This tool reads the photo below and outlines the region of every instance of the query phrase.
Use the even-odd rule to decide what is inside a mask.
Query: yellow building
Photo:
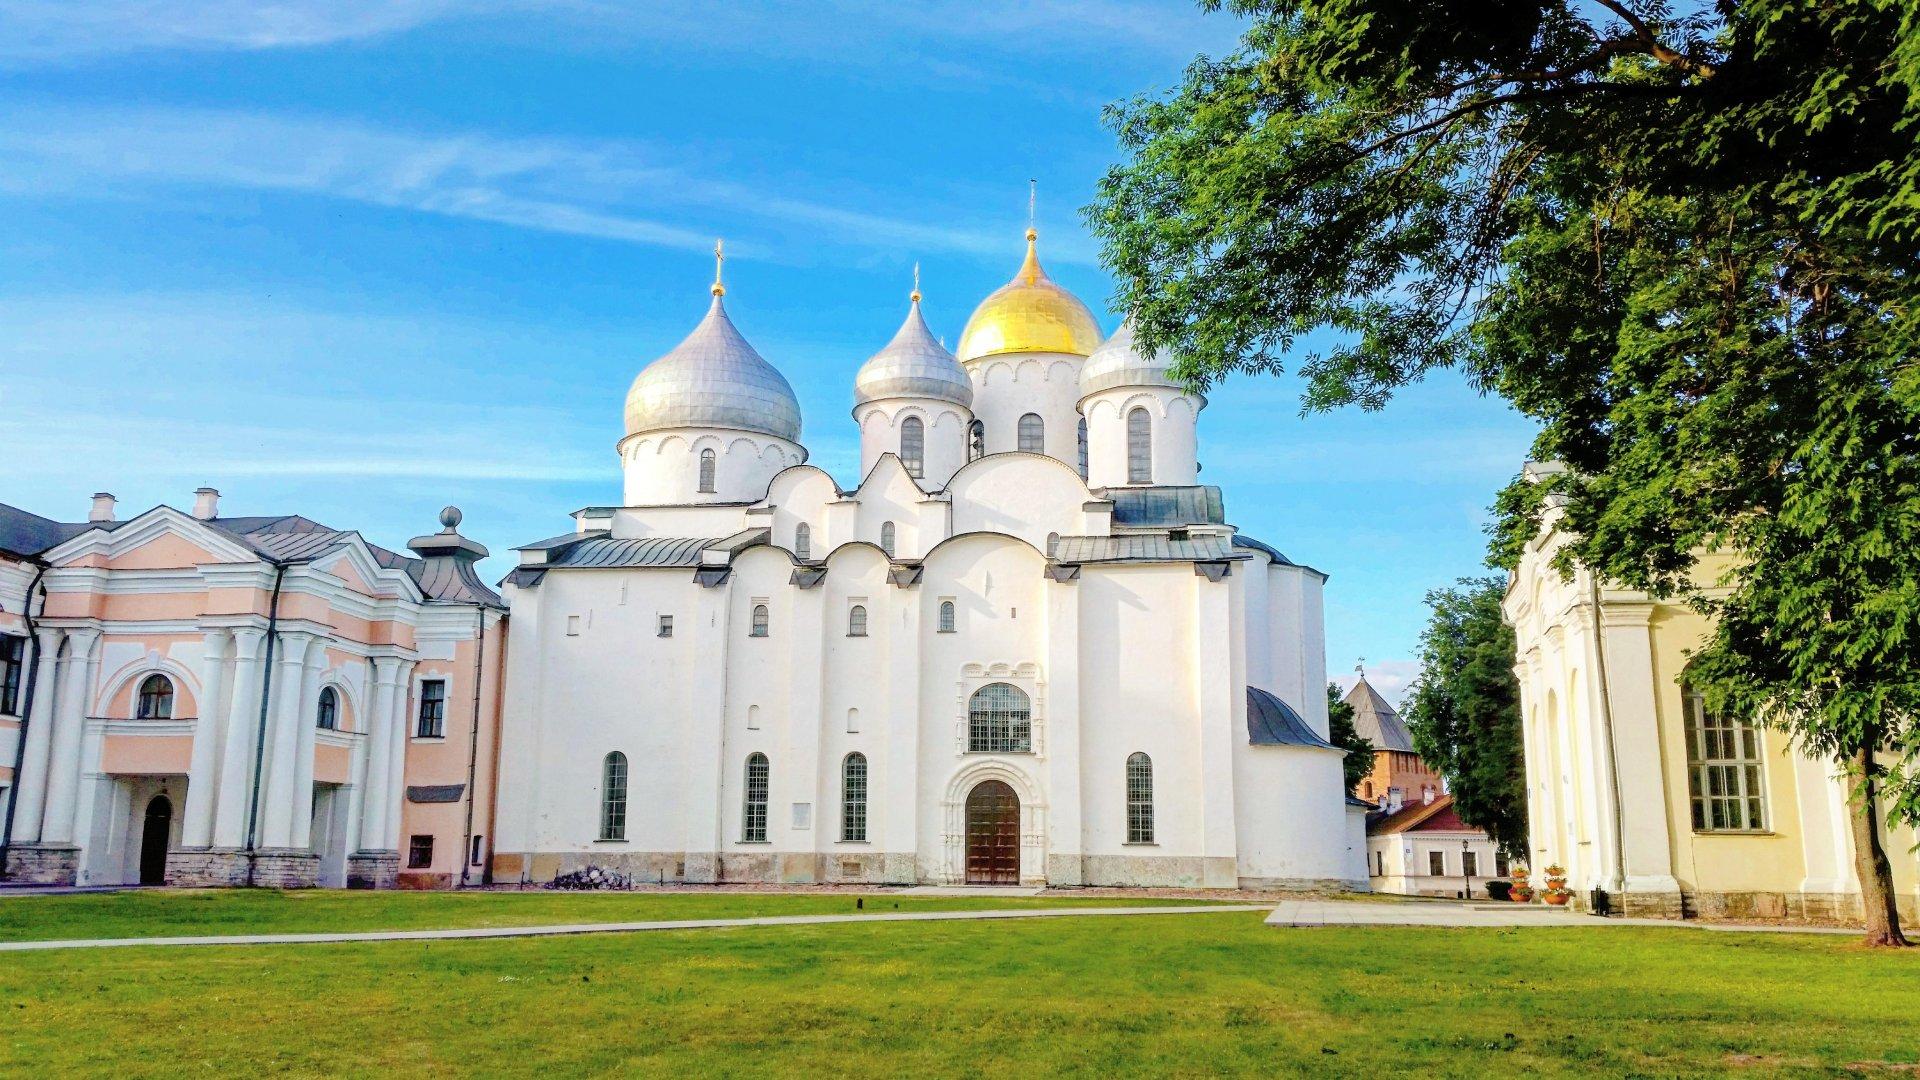
[[[1529,546],[1510,582],[1503,609],[1516,634],[1527,775],[1530,865],[1537,880],[1551,863],[1565,867],[1576,905],[1588,904],[1592,888],[1605,889],[1628,915],[1858,920],[1860,908],[1845,793],[1834,766],[1792,750],[1785,732],[1757,727],[1744,718],[1712,715],[1685,685],[1685,666],[1711,630],[1706,618],[1682,604],[1600,582],[1583,570],[1566,580],[1550,563],[1564,540],[1549,522]],[[1895,828],[1886,838],[1903,919],[1920,918],[1920,863],[1912,830]],[[1525,470],[1536,481],[1559,467],[1530,463]]]

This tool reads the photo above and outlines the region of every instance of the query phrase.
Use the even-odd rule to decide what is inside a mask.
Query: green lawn
[[[0,956],[0,1074],[402,1074],[979,1076],[1244,1075],[1861,1075],[1920,1061],[1920,953],[1864,952],[1843,938],[1631,928],[1448,930],[1413,928],[1269,929],[1252,912],[1154,917],[757,928],[545,939],[23,953]]]
[[[47,896],[0,896],[0,941],[233,934],[461,928],[814,914],[856,914],[856,896],[849,893],[784,894],[746,893],[423,892],[318,890],[168,890]],[[960,910],[985,908],[1094,907],[1204,903],[1208,901],[1058,896],[1024,897],[912,896],[874,894],[864,896],[865,912]]]

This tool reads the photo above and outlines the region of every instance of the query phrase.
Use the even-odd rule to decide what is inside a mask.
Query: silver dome
[[[1136,347],[1133,321],[1129,317],[1114,333],[1091,354],[1081,368],[1079,390],[1083,399],[1101,391],[1121,387],[1163,387],[1186,391],[1185,387],[1169,375],[1169,363],[1159,358],[1146,356]]]
[[[728,318],[717,292],[705,318],[678,346],[643,369],[635,379],[625,402],[625,424],[628,435],[677,428],[719,428],[757,432],[797,443],[801,432],[801,417],[797,400],[787,380],[752,348]]]
[[[933,337],[922,316],[916,292],[908,315],[893,339],[863,365],[856,376],[855,406],[882,399],[907,397],[936,399],[971,408],[974,388],[969,377],[954,355]]]

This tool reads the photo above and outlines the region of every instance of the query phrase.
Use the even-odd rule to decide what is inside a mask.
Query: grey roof
[[[1377,749],[1415,753],[1410,733],[1394,709],[1362,676],[1342,700],[1354,707],[1354,721],[1357,734],[1366,740]]]
[[[450,784],[446,785],[410,785],[407,789],[407,797],[410,802],[421,804],[452,803],[460,799],[465,789],[465,784]]]
[[[1234,547],[1260,551],[1269,556],[1276,564],[1290,566],[1297,565],[1277,549],[1263,542],[1240,533],[1235,533],[1232,537],[1232,543]]]
[[[922,318],[918,296],[915,292],[908,315],[894,337],[859,369],[855,383],[855,405],[888,398],[928,398],[970,407],[973,401],[972,381],[954,355],[935,339]]]
[[[720,544],[723,538],[650,537],[625,539],[597,536],[576,543],[550,559],[545,568],[566,567],[692,567],[700,565],[702,550]]]
[[[1111,536],[1061,536],[1054,548],[1053,559],[1061,563],[1141,562],[1210,562],[1227,560],[1233,557],[1227,536],[1202,535],[1183,540],[1172,540],[1162,534],[1124,534]]]
[[[801,416],[797,400],[787,380],[758,354],[731,323],[717,292],[706,316],[681,344],[644,368],[634,380],[626,400],[625,419],[627,434],[679,428],[712,428],[746,430],[797,442],[801,433]]]
[[[1159,356],[1143,354],[1136,346],[1133,322],[1129,316],[1115,332],[1091,354],[1080,371],[1079,391],[1082,399],[1104,390],[1122,387],[1165,387],[1191,393],[1169,375],[1169,363]]]
[[[1317,735],[1303,717],[1279,697],[1266,690],[1249,685],[1247,689],[1247,717],[1249,744],[1254,745],[1287,745],[1335,749],[1331,744]]]
[[[0,504],[0,551],[27,557],[35,556],[89,528],[87,523],[74,524],[58,522],[6,504]]]
[[[1098,494],[1113,503],[1114,524],[1141,527],[1174,527],[1199,524],[1225,524],[1224,508],[1220,487],[1208,485],[1164,486],[1102,489]]]

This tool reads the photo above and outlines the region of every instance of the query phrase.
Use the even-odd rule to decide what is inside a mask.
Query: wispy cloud
[[[826,242],[887,253],[902,249],[1003,257],[1007,242],[998,230],[909,220],[778,190],[784,179],[799,187],[801,178],[768,177],[758,186],[727,180],[682,162],[676,152],[629,140],[505,138],[470,132],[432,133],[409,131],[334,118],[191,109],[97,109],[52,106],[21,111],[0,136],[0,190],[47,196],[136,194],[157,186],[279,191],[558,233],[690,250],[706,249],[723,221],[737,248],[758,258],[804,260]],[[1093,253],[1063,245],[1052,254],[1062,262],[1089,262]],[[696,229],[680,223],[706,214],[715,222],[712,229]]]
[[[255,50],[306,47],[379,37],[415,28],[459,12],[498,6],[453,0],[286,0],[262,4],[252,0],[87,0],[0,0],[0,21],[10,29],[0,37],[0,59],[18,62],[45,62],[158,49],[221,50]]]

